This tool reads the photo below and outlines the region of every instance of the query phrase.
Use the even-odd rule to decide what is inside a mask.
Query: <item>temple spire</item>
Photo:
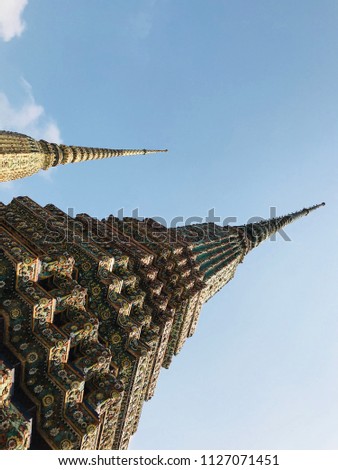
[[[167,152],[167,150],[158,150],[136,149],[116,149],[96,148],[64,145],[52,144],[40,139],[39,143],[44,153],[51,156],[53,160],[52,166],[56,166],[60,164],[64,164],[80,162],[90,160],[94,160],[108,158],[128,156],[153,154],[151,153]]]
[[[195,331],[202,306],[233,278],[239,264],[250,249],[289,223],[323,205],[317,205],[283,217],[244,226],[218,226],[211,222],[169,229],[153,219],[119,218],[111,216],[102,221],[81,213],[75,219],[51,204],[43,208],[27,197],[17,197],[8,206],[0,204],[0,220],[4,229],[0,234],[0,303],[1,307],[0,338],[1,354],[5,362],[0,367],[0,412],[8,424],[1,434],[0,449],[36,448],[36,444],[45,441],[44,448],[90,450],[126,449],[131,436],[137,429],[144,401],[153,397],[161,366],[168,368],[174,355],[178,354],[186,341]],[[233,317],[237,310],[219,307],[219,316]],[[215,329],[221,327],[216,317],[210,319]],[[31,401],[37,406],[34,416],[29,412]],[[4,388],[1,383],[14,392],[13,401]],[[18,377],[15,376],[17,369],[26,371]],[[15,409],[15,403],[20,403],[20,409]],[[56,425],[53,416],[58,416]]]
[[[48,168],[62,164],[74,163],[83,161],[117,157],[137,155],[144,155],[161,152],[165,152],[168,150],[124,149],[108,149],[74,146],[60,145],[42,140],[38,141],[28,136],[14,132],[0,131],[0,182],[10,181],[32,175],[42,169],[47,170]]]
[[[321,203],[289,214],[281,217],[273,218],[250,224],[238,227],[239,229],[243,230],[248,244],[247,252],[253,248],[259,245],[262,241],[266,240],[283,228],[287,225],[293,222],[299,218],[307,215],[311,212],[325,205],[325,201]]]
[[[321,203],[284,216],[265,220],[255,223],[239,226],[232,226],[226,225],[222,227],[212,223],[208,223],[179,227],[175,231],[179,239],[188,245],[194,260],[194,263],[201,276],[201,278],[206,285],[200,297],[201,303],[205,302],[210,298],[228,282],[232,279],[239,263],[241,263],[248,252],[290,223],[301,217],[306,215],[320,207],[325,205],[325,203]]]

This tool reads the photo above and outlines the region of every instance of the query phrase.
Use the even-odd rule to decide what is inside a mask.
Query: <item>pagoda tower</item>
[[[131,435],[137,430],[143,404],[153,396],[161,367],[168,368],[174,355],[178,354],[187,338],[194,334],[202,305],[230,280],[248,252],[288,224],[320,207],[323,203],[286,216],[241,226],[220,226],[209,223],[169,229],[151,219],[140,220],[110,216],[101,221],[84,214],[72,218],[51,204],[43,207],[26,197],[17,197],[9,204],[0,206],[0,449],[127,449]]]
[[[106,149],[60,145],[47,142],[43,140],[38,141],[26,135],[14,132],[4,131],[0,131],[0,182],[4,182],[18,179],[33,175],[40,170],[45,170],[58,165],[107,158],[136,155],[145,155],[160,152],[165,152],[168,150],[145,150]]]

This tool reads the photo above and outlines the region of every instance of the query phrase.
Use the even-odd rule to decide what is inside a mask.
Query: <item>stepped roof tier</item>
[[[239,264],[250,250],[288,224],[318,208],[322,204],[282,217],[244,226],[218,226],[214,224],[201,224],[169,229],[151,219],[118,218],[111,216],[101,221],[84,214],[71,218],[52,204],[42,207],[27,197],[17,197],[9,205],[0,205],[0,415],[0,449],[127,449],[131,435],[137,430],[143,404],[153,396],[161,367],[169,367],[174,355],[178,354],[185,342],[195,331],[202,305],[232,279]]]

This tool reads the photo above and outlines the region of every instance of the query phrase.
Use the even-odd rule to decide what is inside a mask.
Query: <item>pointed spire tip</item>
[[[164,153],[168,152],[168,149],[159,149],[153,150],[143,149],[143,153],[146,154],[160,153]]]
[[[308,212],[307,213],[306,215],[310,212],[326,205],[325,202],[321,202],[323,203],[320,203],[316,205],[312,206],[308,208],[306,208],[303,210]]]

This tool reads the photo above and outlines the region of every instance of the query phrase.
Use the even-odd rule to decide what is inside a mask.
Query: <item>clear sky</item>
[[[167,371],[162,371],[155,397],[145,405],[138,432],[132,440],[131,449],[337,449],[338,435],[337,249],[338,51],[338,6],[336,0],[106,0],[74,2],[67,0],[0,0],[0,128],[25,132],[35,137],[77,145],[119,148],[168,148],[170,153],[63,166],[14,183],[1,183],[0,199],[7,204],[16,195],[27,195],[44,205],[50,201],[62,209],[104,217],[123,208],[127,216],[137,207],[141,216],[162,216],[169,222],[175,217],[206,216],[211,208],[221,219],[232,216],[242,225],[255,216],[269,218],[271,206],[281,215],[326,200],[326,206],[286,228],[291,241],[268,241],[249,254],[238,270],[235,279],[204,306],[197,331]]]

